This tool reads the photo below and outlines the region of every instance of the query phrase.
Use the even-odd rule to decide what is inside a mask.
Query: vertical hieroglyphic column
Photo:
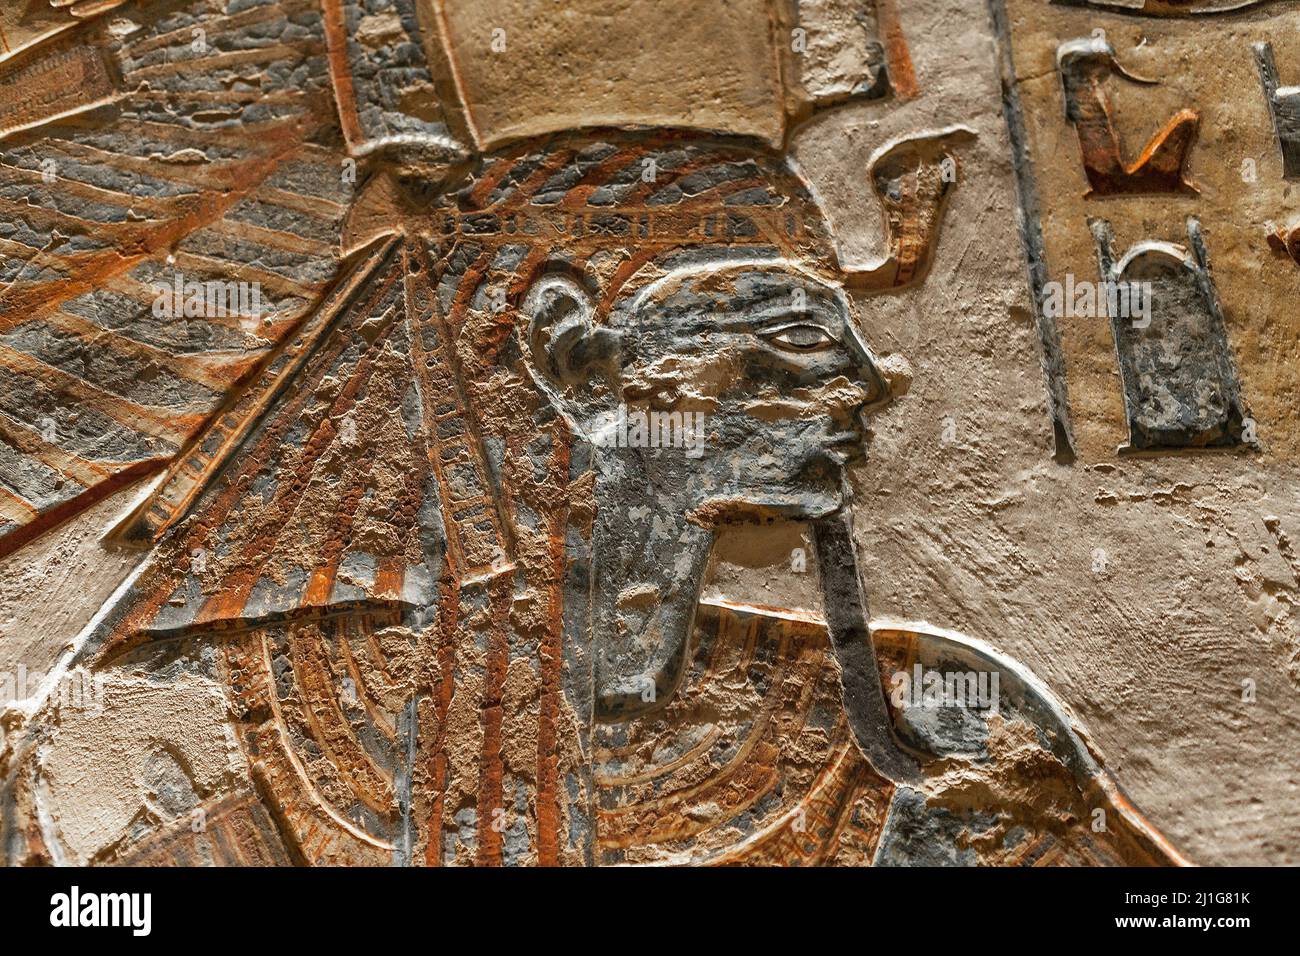
[[[1290,430],[1270,427],[1287,416],[1284,396],[1297,386],[1297,371],[1274,345],[1295,332],[1295,313],[1283,305],[1295,297],[1300,276],[1287,254],[1288,229],[1296,212],[1286,178],[1295,133],[1286,76],[1300,63],[1300,12],[1285,4],[1256,4],[1223,13],[1212,3],[1124,5],[1101,2],[1049,3],[1031,0],[997,1],[1016,75],[1019,125],[1026,144],[1022,174],[1038,208],[1043,244],[1032,252],[1045,283],[1060,284],[1038,292],[1058,326],[1079,454],[1088,461],[1112,456],[1116,447],[1168,450],[1262,442],[1289,459],[1298,441]],[[1190,268],[1197,255],[1189,221],[1204,244],[1203,290],[1185,299],[1151,285],[1151,302],[1136,301],[1133,315],[1108,316],[1085,298],[1092,291],[1105,298],[1107,280],[1132,281],[1099,273],[1092,225],[1103,221],[1114,233],[1116,267],[1127,267],[1126,252],[1152,263],[1143,243],[1163,243],[1168,256]],[[1188,318],[1221,309],[1226,335],[1215,333],[1216,320]],[[1164,422],[1165,438],[1143,437],[1157,420]],[[1152,365],[1133,351],[1164,357]],[[1140,314],[1150,305],[1150,323]]]

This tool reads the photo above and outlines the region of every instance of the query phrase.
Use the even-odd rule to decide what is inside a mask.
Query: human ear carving
[[[552,275],[538,280],[526,297],[523,308],[529,319],[529,346],[534,365],[551,387],[561,390],[589,385],[594,375],[617,354],[617,334],[594,324],[594,298],[577,281],[566,276]]]

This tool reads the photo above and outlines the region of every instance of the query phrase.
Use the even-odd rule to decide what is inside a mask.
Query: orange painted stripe
[[[281,476],[280,490],[265,518],[265,532],[246,543],[238,558],[239,571],[230,577],[231,596],[228,600],[214,594],[203,607],[197,620],[206,621],[219,619],[221,615],[238,614],[261,571],[262,566],[271,555],[279,533],[288,517],[302,502],[292,489],[304,487],[310,474],[334,438],[332,419],[367,384],[374,369],[373,355],[366,353],[360,359],[331,407],[331,414],[324,417],[305,444],[301,458],[290,476]],[[268,429],[259,445],[245,460],[245,467],[260,467],[272,446],[283,438],[275,429]],[[304,381],[290,404],[279,417],[286,426],[299,417],[292,411],[310,399],[314,391]],[[223,510],[218,513],[217,522],[223,520],[238,493],[240,483],[233,479],[227,488]],[[387,292],[396,277],[390,276],[366,302],[366,310]],[[323,357],[315,370],[317,381],[327,373],[330,363]],[[233,603],[241,593],[243,597],[237,608]],[[335,354],[344,345],[341,341],[336,344]],[[259,554],[262,558],[253,564],[253,557]],[[337,552],[328,559],[337,560]]]
[[[876,0],[877,24],[885,44],[890,81],[896,94],[903,99],[915,98],[919,93],[919,87],[908,45],[902,30],[901,20],[895,0]]]
[[[540,648],[541,682],[540,707],[538,732],[536,813],[539,866],[557,866],[559,861],[559,836],[560,802],[558,776],[557,727],[563,695],[562,679],[563,629],[563,585],[566,575],[566,538],[569,508],[567,497],[551,517],[548,533],[549,580],[547,584],[547,629]],[[552,431],[555,451],[548,473],[564,481],[570,472],[571,436],[565,426],[558,420]]]
[[[477,809],[478,833],[477,864],[483,866],[502,866],[503,827],[508,828],[514,823],[509,808],[504,806],[503,779],[503,719],[502,696],[508,665],[508,639],[506,631],[513,584],[511,575],[504,575],[491,582],[492,625],[488,640],[486,670],[480,716],[482,732],[482,746],[480,756],[480,780]]]
[[[399,558],[391,557],[385,559],[380,563],[373,588],[373,597],[377,599],[390,600],[399,600],[404,579],[405,563]]]
[[[322,0],[327,56],[340,121],[346,142],[351,149],[355,149],[365,138],[360,124],[347,49],[348,40],[341,0]]]
[[[442,866],[442,833],[445,804],[445,783],[448,771],[448,759],[446,749],[446,721],[455,688],[454,678],[460,598],[458,576],[449,569],[440,582],[437,627],[437,678],[434,703],[436,725],[432,753],[431,779],[434,795],[433,803],[427,823],[425,837],[425,863],[429,866]]]

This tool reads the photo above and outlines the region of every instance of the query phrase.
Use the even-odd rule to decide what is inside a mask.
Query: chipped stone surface
[[[458,865],[1071,865],[1295,862],[1300,813],[1293,799],[1300,665],[1295,394],[1292,86],[1300,74],[1294,6],[1270,2],[1201,20],[1222,3],[995,0],[975,8],[949,0],[747,0],[729,5],[419,0],[111,0],[80,11],[32,0],[24,17],[1,13],[0,146],[0,818],[0,854],[7,863]],[[1048,314],[1045,289],[1069,281],[1151,280],[1153,320]]]

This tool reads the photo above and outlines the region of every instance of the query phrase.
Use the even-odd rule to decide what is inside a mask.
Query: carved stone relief
[[[1270,383],[1294,373],[1294,356],[1273,359],[1240,308],[1276,313],[1299,277],[1273,251],[1300,259],[1277,182],[1293,177],[1292,42],[1237,50],[1257,75],[1249,118],[1217,108],[1208,84],[1149,67],[1169,49],[1209,51],[1199,15],[1297,21],[1291,4],[1002,2],[967,10],[884,0],[744,0],[726,5],[423,0],[28,0],[23,15],[0,14],[0,579],[0,676],[24,670],[0,701],[0,856],[10,865],[1179,865],[1213,854],[1140,730],[1175,723],[1165,701],[1127,732],[1107,715],[1118,683],[1141,671],[1148,624],[1112,607],[1147,607],[1164,584],[1130,584],[1108,605],[1112,545],[1082,540],[1112,518],[1096,480],[1133,476],[1129,499],[1149,546],[1188,550],[1149,485],[1238,483],[1287,470],[1291,448]],[[1216,577],[1246,609],[1188,595],[1195,635],[1253,620],[1270,638],[1242,655],[1280,726],[1294,713],[1291,602],[1248,558]],[[1249,122],[1263,194],[1233,219],[1223,173],[1206,167]],[[1071,317],[1052,291],[1068,275],[1105,296],[1122,287],[1136,312]],[[84,598],[63,618],[48,608],[61,567],[85,577]],[[1266,521],[1273,561],[1296,568],[1285,533],[1295,511]],[[1242,510],[1201,517],[1206,534],[1244,541]],[[1243,248],[1273,272],[1248,300]],[[1189,681],[1211,679],[1213,660],[1178,657]],[[1286,782],[1270,777],[1261,800],[1281,803]],[[1129,41],[1138,13],[1154,50]],[[1078,587],[1076,618],[1055,586]]]

